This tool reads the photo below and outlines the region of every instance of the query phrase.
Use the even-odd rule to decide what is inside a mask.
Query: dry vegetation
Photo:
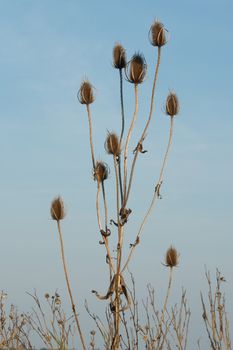
[[[113,49],[113,66],[119,73],[119,99],[121,114],[121,123],[119,135],[114,132],[108,132],[105,142],[105,150],[112,158],[112,164],[115,181],[115,198],[109,198],[105,186],[109,173],[109,166],[101,160],[96,161],[93,137],[91,106],[95,100],[95,91],[88,79],[82,82],[78,95],[79,102],[85,106],[88,120],[93,178],[97,186],[95,201],[100,245],[106,249],[102,259],[107,267],[109,275],[109,287],[104,295],[95,290],[92,291],[96,298],[109,301],[104,320],[90,310],[85,304],[87,312],[94,321],[95,329],[91,331],[88,338],[83,330],[71,287],[68,267],[66,263],[61,223],[65,216],[63,200],[59,197],[54,199],[51,205],[51,218],[56,221],[66,284],[71,305],[71,315],[67,316],[63,310],[61,297],[56,293],[51,296],[47,294],[41,302],[35,292],[32,296],[35,306],[29,314],[19,314],[12,305],[8,311],[5,303],[7,295],[2,292],[0,296],[0,349],[33,349],[31,342],[34,333],[37,334],[47,349],[102,349],[114,350],[121,349],[152,349],[150,350],[175,349],[183,350],[189,348],[188,341],[189,322],[191,313],[187,301],[186,291],[182,291],[180,301],[173,306],[169,306],[169,298],[171,293],[174,271],[179,262],[179,255],[176,249],[172,246],[166,251],[164,264],[168,272],[168,284],[162,305],[157,305],[154,289],[149,284],[147,288],[148,296],[140,306],[138,303],[134,278],[128,269],[135,250],[139,245],[144,227],[155,204],[161,197],[160,191],[164,181],[164,175],[172,143],[175,116],[179,113],[179,100],[174,92],[168,93],[165,104],[165,112],[170,122],[167,145],[152,195],[151,201],[129,250],[124,250],[124,237],[128,221],[133,214],[133,210],[128,205],[134,182],[134,175],[139,158],[145,154],[144,144],[153,114],[155,94],[163,46],[167,43],[168,33],[162,23],[155,21],[150,28],[149,35],[150,41],[157,53],[154,78],[149,103],[149,112],[136,146],[130,146],[139,109],[139,89],[147,75],[147,66],[145,58],[141,53],[136,52],[128,62],[125,49],[118,42]],[[203,310],[203,323],[205,327],[210,350],[231,349],[230,330],[222,287],[224,279],[217,270],[216,279],[216,288],[213,289],[209,273],[205,273],[209,289],[207,299],[201,293],[201,303]],[[124,82],[124,74],[127,82],[132,84],[134,91],[134,111],[127,131],[125,127]],[[109,213],[108,200],[115,201],[115,213]],[[201,343],[197,341],[197,347],[201,348]]]

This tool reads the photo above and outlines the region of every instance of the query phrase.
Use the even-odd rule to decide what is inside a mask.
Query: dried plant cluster
[[[222,284],[226,282],[225,278],[222,275],[218,269],[216,271],[216,285],[213,291],[213,284],[211,281],[210,273],[206,270],[206,278],[208,285],[208,295],[207,302],[205,302],[203,294],[201,292],[201,300],[203,311],[202,317],[204,322],[210,345],[211,349],[218,350],[232,350],[231,344],[230,325],[226,308],[226,303],[225,296],[222,290]]]
[[[138,246],[146,223],[157,200],[161,198],[161,187],[164,181],[164,174],[172,143],[175,116],[179,113],[179,101],[175,92],[169,92],[165,101],[165,113],[170,120],[168,141],[152,194],[151,202],[129,248],[124,246],[124,238],[128,221],[133,215],[133,211],[128,205],[134,182],[134,176],[139,157],[145,155],[144,144],[154,112],[154,103],[162,50],[168,40],[168,33],[162,23],[155,21],[149,29],[149,41],[156,51],[155,73],[148,102],[149,112],[136,145],[131,145],[131,140],[139,110],[139,89],[147,77],[147,64],[143,53],[137,52],[128,61],[125,48],[118,42],[113,49],[113,66],[119,73],[119,87],[120,123],[119,132],[108,132],[104,144],[105,151],[112,159],[112,165],[115,182],[115,196],[111,199],[104,185],[109,176],[110,166],[101,160],[96,160],[92,124],[91,106],[95,101],[95,93],[93,85],[87,80],[82,81],[77,97],[79,102],[86,107],[89,129],[89,138],[93,177],[97,187],[96,196],[96,210],[98,229],[96,239],[105,249],[103,259],[107,266],[109,275],[107,291],[101,294],[93,288],[92,293],[100,300],[107,302],[105,322],[97,315],[89,310],[89,305],[84,304],[97,329],[91,331],[88,339],[81,325],[70,281],[69,271],[66,261],[61,223],[66,215],[62,198],[58,197],[52,201],[50,211],[52,219],[56,221],[66,284],[71,305],[71,314],[68,318],[62,308],[62,301],[57,292],[53,295],[45,294],[46,312],[36,293],[31,295],[36,306],[30,314],[18,314],[16,309],[12,306],[8,314],[5,307],[5,293],[0,293],[0,349],[33,349],[30,336],[32,332],[37,334],[46,348],[52,350],[57,349],[61,350],[76,349],[137,350],[141,349],[156,350],[188,349],[188,335],[190,316],[190,310],[187,304],[186,292],[182,291],[180,302],[171,307],[168,302],[171,293],[174,269],[179,263],[179,254],[173,246],[167,248],[163,265],[168,269],[168,283],[162,306],[158,307],[154,289],[149,285],[147,289],[148,297],[140,306],[137,301],[135,282],[132,274],[128,274],[128,268],[135,250]],[[209,273],[206,273],[209,289],[207,305],[201,293],[201,301],[203,309],[203,319],[211,350],[231,350],[230,328],[221,287],[224,279],[218,270],[216,291],[213,292]],[[133,84],[134,96],[134,111],[131,118],[126,117],[124,99],[124,82]],[[102,344],[99,349],[96,344],[96,330],[102,336]],[[115,201],[115,213],[109,213],[109,200]],[[124,126],[127,119],[128,129]],[[199,350],[202,346],[198,341]]]
[[[144,55],[139,52],[135,52],[131,59],[127,60],[126,49],[118,42],[113,49],[113,67],[119,71],[119,87],[121,118],[121,124],[119,135],[114,132],[108,132],[104,145],[107,153],[112,156],[115,180],[115,213],[109,217],[108,203],[109,199],[105,189],[105,181],[108,177],[108,167],[103,161],[96,161],[93,137],[92,119],[90,106],[94,100],[94,90],[92,85],[88,80],[82,81],[78,94],[79,101],[86,106],[89,128],[90,147],[94,178],[97,182],[96,207],[98,227],[101,239],[100,244],[105,246],[106,252],[106,261],[108,265],[110,284],[105,295],[100,295],[97,291],[92,290],[99,300],[109,300],[110,315],[109,319],[111,332],[107,347],[109,349],[119,349],[122,345],[122,314],[131,308],[131,302],[124,276],[136,247],[140,241],[140,237],[146,222],[156,201],[160,197],[160,191],[163,181],[165,168],[172,142],[174,117],[179,113],[179,102],[176,93],[169,93],[166,102],[166,113],[170,118],[170,131],[168,139],[168,143],[157,181],[154,188],[151,203],[128,253],[128,256],[124,257],[123,252],[125,231],[127,227],[127,223],[132,212],[128,205],[129,198],[132,191],[134,175],[139,154],[144,154],[143,144],[147,134],[153,114],[156,85],[160,64],[162,47],[167,43],[167,31],[162,23],[155,21],[150,28],[149,35],[151,44],[157,48],[157,58],[155,64],[155,73],[153,81],[151,97],[149,101],[149,114],[147,118],[136,147],[131,148],[131,139],[134,129],[139,109],[139,87],[145,80],[147,76],[147,64]],[[125,80],[134,85],[134,112],[129,124],[128,130],[125,129],[126,116],[124,103],[123,76],[125,76]],[[178,254],[174,248],[170,248],[167,253],[165,263],[170,269],[169,285],[161,320],[161,325],[164,321],[168,296],[171,288],[172,271],[178,262]],[[101,199],[103,203],[104,213],[101,212]],[[99,197],[102,191],[102,199]]]
[[[19,314],[16,308],[11,304],[9,311],[6,306],[7,294],[2,291],[0,294],[0,349],[19,349],[17,350],[26,349],[32,349],[32,345],[30,341],[30,335],[29,337],[30,328],[28,324],[27,320],[24,314]]]

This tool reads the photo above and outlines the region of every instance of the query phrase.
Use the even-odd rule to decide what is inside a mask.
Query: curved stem
[[[158,181],[158,185],[159,183],[160,185],[163,180],[164,173],[165,167],[167,163],[169,153],[172,143],[173,132],[174,122],[174,117],[170,117],[170,126],[169,139],[165,155],[163,161],[159,177]]]
[[[102,186],[103,202],[104,202],[105,218],[105,230],[107,234],[108,218],[108,210],[105,191],[104,181],[101,182]]]
[[[126,197],[127,179],[127,158],[129,142],[131,137],[134,126],[136,119],[138,111],[138,86],[139,85],[135,84],[135,108],[133,116],[129,130],[127,135],[125,147],[124,154],[124,202],[123,206],[127,205],[126,204]]]
[[[156,81],[157,83],[159,69],[161,57],[161,49],[162,48],[158,47],[158,54],[156,66],[155,71],[154,79],[151,96],[151,100],[150,107],[149,116],[147,122],[137,146],[142,145],[142,144],[145,139],[147,130],[148,130],[149,126],[150,123],[152,118],[154,106],[154,100],[156,85]],[[136,162],[138,155],[139,151],[139,147],[137,147],[135,151],[135,153],[132,165],[130,174],[130,178],[128,186],[127,194],[125,200],[125,206],[127,203],[130,192],[132,184],[133,176],[135,168]]]
[[[92,129],[92,123],[90,109],[89,105],[86,105],[88,118],[89,126],[89,136],[90,140],[91,154],[93,166],[93,170],[95,169],[95,165],[94,148],[93,142]]]
[[[132,245],[129,255],[125,264],[122,270],[122,272],[126,269],[131,259],[134,250],[139,242],[139,238],[143,229],[152,210],[156,202],[156,201],[159,197],[159,190],[163,181],[163,179],[165,167],[167,163],[169,152],[171,148],[173,135],[173,131],[174,121],[172,116],[170,119],[170,126],[169,139],[168,143],[164,157],[161,168],[158,181],[156,185],[155,189],[150,206],[146,213],[138,232],[137,236],[136,237],[135,244]]]
[[[161,47],[158,47],[158,54],[156,66],[155,71],[154,81],[153,84],[151,98],[150,110],[148,120],[145,127],[139,142],[143,142],[146,136],[146,133],[148,129],[153,114],[154,100],[155,91],[156,87],[156,83],[157,81],[159,68],[161,56]]]
[[[71,303],[72,309],[75,319],[78,330],[78,331],[82,345],[83,350],[86,350],[86,348],[83,336],[80,325],[78,317],[76,310],[76,307],[73,298],[70,283],[67,266],[66,264],[64,251],[64,247],[61,229],[60,225],[60,221],[57,221],[58,230],[59,234],[61,250],[62,261],[63,265],[66,282],[69,295]]]

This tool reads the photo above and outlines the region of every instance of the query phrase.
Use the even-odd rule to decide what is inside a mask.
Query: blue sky
[[[156,94],[156,109],[145,147],[150,151],[138,161],[138,171],[130,204],[135,214],[129,222],[127,241],[131,242],[150,200],[167,140],[169,121],[162,112],[168,89],[174,89],[180,98],[181,111],[175,122],[174,142],[165,177],[163,196],[148,223],[131,267],[138,282],[138,294],[144,296],[147,282],[159,287],[161,298],[167,277],[161,262],[168,246],[173,243],[181,255],[174,288],[175,301],[182,286],[187,288],[191,306],[198,302],[200,288],[204,289],[204,264],[214,273],[216,266],[226,275],[229,307],[233,285],[232,270],[232,177],[233,173],[232,158],[232,102],[233,60],[232,37],[233,6],[231,1],[146,1],[144,5],[139,1],[85,1],[64,0],[18,1],[0,0],[0,40],[1,44],[0,65],[1,88],[0,93],[0,157],[1,169],[0,182],[1,288],[8,292],[10,300],[24,310],[30,308],[31,302],[25,292],[36,288],[39,293],[51,292],[58,288],[61,293],[66,293],[60,260],[56,228],[49,215],[50,202],[58,194],[63,196],[67,209],[67,217],[63,224],[65,244],[73,282],[79,293],[79,306],[84,314],[82,305],[86,296],[94,307],[101,308],[90,293],[91,288],[103,290],[106,286],[106,270],[103,250],[98,244],[99,239],[95,211],[95,195],[96,187],[91,178],[91,164],[88,139],[88,127],[85,109],[78,103],[76,96],[80,83],[87,76],[96,88],[97,99],[92,108],[96,155],[112,167],[111,160],[105,153],[103,145],[107,130],[119,130],[118,74],[112,67],[112,47],[119,40],[126,49],[128,57],[138,50],[144,53],[148,64],[148,78],[140,88],[139,103],[140,111],[132,144],[133,148],[148,113],[148,104],[156,54],[156,50],[148,43],[148,31],[155,17],[161,20],[171,33],[171,40],[162,51],[161,66]],[[125,83],[128,123],[133,111],[133,87]],[[114,197],[114,178],[112,170],[107,188],[109,199]],[[197,325],[192,333],[196,340],[201,331]],[[193,309],[193,320],[199,320],[199,314]]]

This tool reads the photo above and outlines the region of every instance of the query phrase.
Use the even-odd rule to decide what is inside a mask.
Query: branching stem
[[[169,152],[171,148],[173,135],[173,131],[174,117],[170,117],[170,128],[169,139],[166,151],[164,157],[158,180],[152,199],[149,209],[148,209],[137,234],[135,242],[139,242],[139,238],[147,221],[150,214],[155,204],[157,199],[159,198],[158,191],[163,181],[163,178],[165,167],[167,163]],[[129,255],[125,264],[122,270],[122,272],[126,269],[131,259],[133,252],[138,244],[134,244],[131,248]]]

